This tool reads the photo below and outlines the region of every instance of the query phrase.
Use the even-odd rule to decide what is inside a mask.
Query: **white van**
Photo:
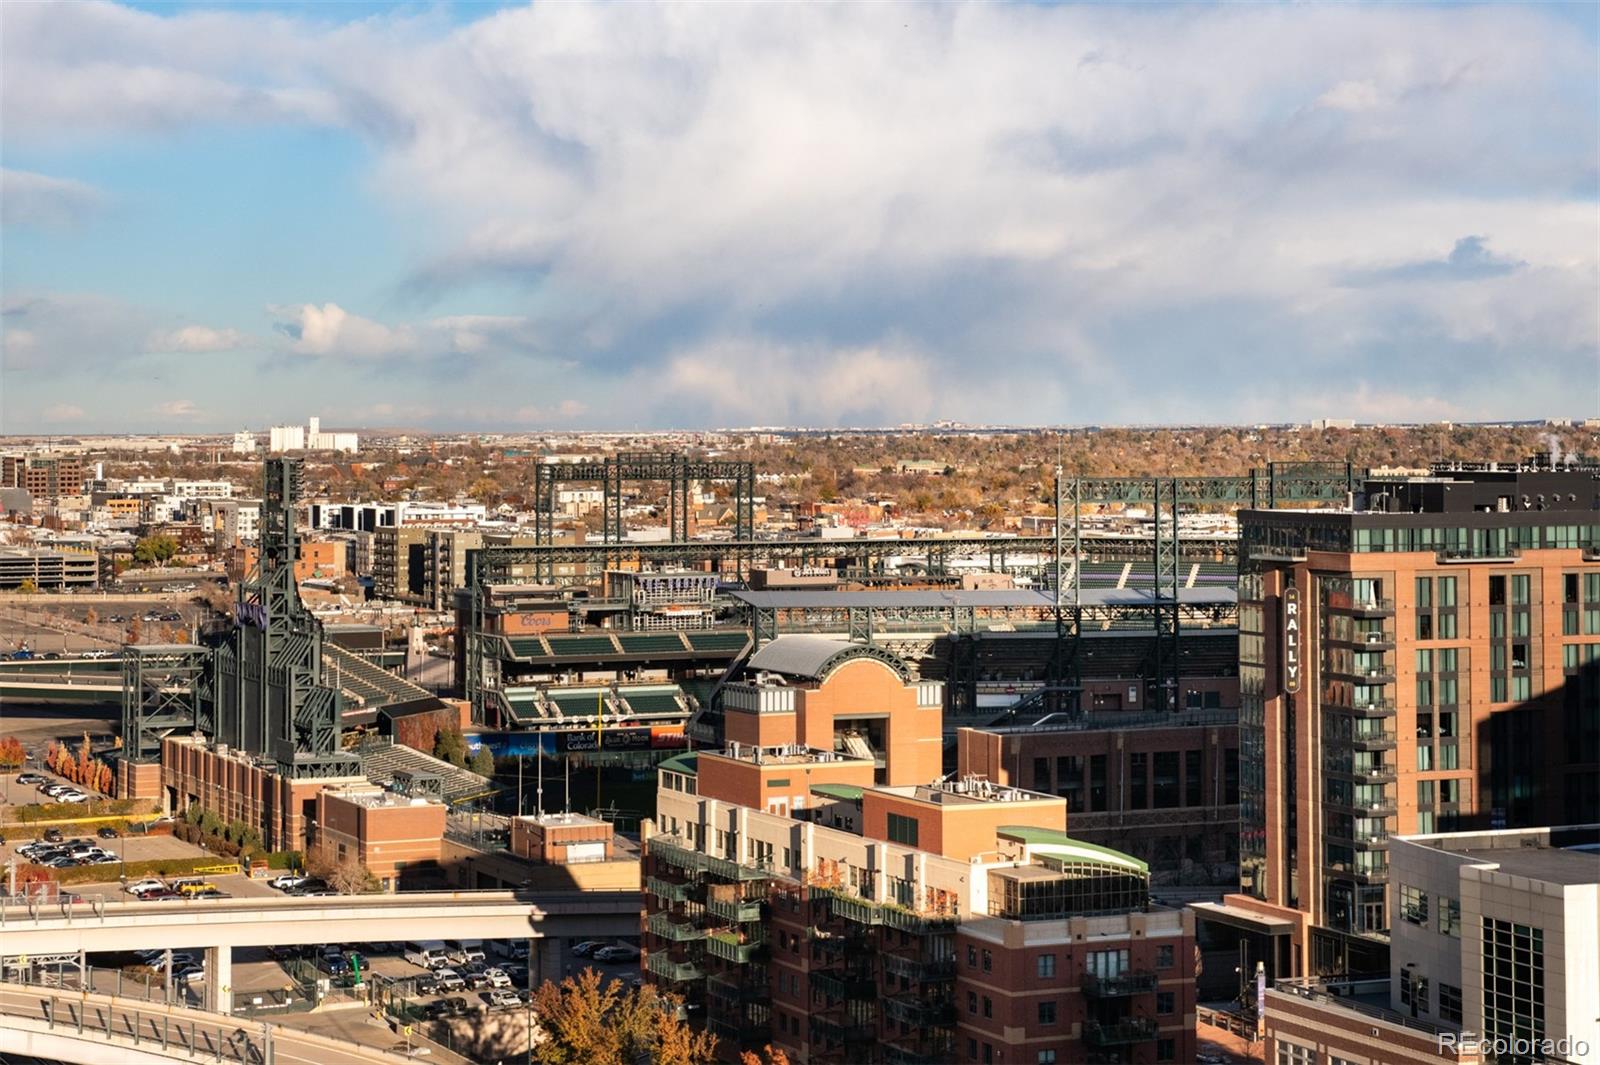
[[[451,960],[456,963],[465,965],[470,963],[487,961],[482,940],[476,939],[454,939],[446,942],[451,949]]]
[[[426,969],[432,969],[446,961],[448,951],[443,941],[412,941],[405,944],[405,961]]]

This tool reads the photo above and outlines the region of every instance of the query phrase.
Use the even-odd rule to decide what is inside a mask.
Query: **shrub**
[[[217,857],[202,856],[195,858],[166,858],[114,864],[88,865],[65,869],[52,869],[30,865],[24,867],[24,872],[42,879],[52,880],[61,885],[66,885],[115,881],[124,875],[130,880],[151,876],[167,877],[184,875],[219,864]]]
[[[269,868],[276,870],[296,870],[304,867],[304,857],[302,853],[296,850],[270,852],[266,856]]]

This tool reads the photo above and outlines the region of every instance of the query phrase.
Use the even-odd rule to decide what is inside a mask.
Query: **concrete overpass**
[[[531,982],[561,978],[567,940],[635,935],[640,932],[642,897],[639,892],[577,892],[461,891],[301,898],[291,897],[112,902],[68,895],[56,901],[6,899],[0,902],[0,941],[6,956],[78,954],[146,949],[195,948],[206,950],[208,1006],[217,1013],[230,1013],[232,947],[449,939],[528,939]]]
[[[171,1065],[175,1062],[232,1062],[241,1065],[389,1065],[409,1060],[399,1055],[271,1023],[253,1022],[240,1026],[233,1017],[118,998],[111,996],[0,982],[0,1053],[92,1065]]]

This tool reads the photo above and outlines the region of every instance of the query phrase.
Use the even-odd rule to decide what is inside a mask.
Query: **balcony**
[[[953,1024],[955,1019],[953,1005],[949,1002],[934,1001],[909,995],[884,999],[882,1003],[883,1014],[886,1020],[921,1028],[934,1027],[947,1027]]]
[[[926,960],[888,955],[883,958],[884,971],[889,975],[903,978],[915,982],[946,980],[954,976],[956,968],[954,957]]]
[[[935,934],[952,931],[955,927],[957,918],[952,915],[941,915],[923,914],[892,904],[881,907],[881,922],[884,926],[919,935]]]
[[[1394,599],[1390,598],[1381,599],[1353,599],[1345,609],[1355,614],[1362,616],[1392,616],[1395,611]]]
[[[1343,742],[1359,751],[1377,751],[1394,749],[1396,742],[1396,733],[1393,727],[1384,722],[1384,727],[1368,730],[1364,733],[1358,732],[1347,739],[1329,741],[1333,743]]]
[[[650,915],[647,921],[647,930],[660,938],[675,942],[687,942],[705,938],[705,930],[688,923],[681,923],[672,921],[669,914],[663,912]]]
[[[808,977],[810,988],[831,1000],[850,1000],[871,1001],[878,997],[877,983],[870,973],[852,973],[840,974],[828,971],[812,970]]]
[[[769,989],[766,977],[755,979],[755,974],[745,970],[739,970],[708,977],[705,985],[708,996],[730,1005],[735,1005],[752,1002],[766,1003],[769,998]]]
[[[1323,702],[1326,707],[1336,709],[1363,716],[1387,716],[1395,713],[1395,702],[1391,699],[1364,699],[1357,701],[1354,697],[1342,696],[1325,696]]]
[[[655,876],[646,877],[646,890],[660,899],[667,901],[679,902],[686,901],[692,898],[696,890],[696,884],[669,881]]]
[[[869,926],[883,924],[883,914],[885,907],[835,889],[822,889],[829,896],[831,913],[838,918],[858,924]]]
[[[767,879],[774,874],[769,863],[743,863],[706,854],[703,858],[703,868],[708,873],[723,879],[733,881],[750,881]]]
[[[762,918],[762,903],[757,900],[721,900],[710,897],[705,904],[708,913],[723,920],[735,923],[759,922]]]
[[[649,856],[665,863],[690,872],[698,872],[704,868],[706,856],[692,849],[671,837],[656,836],[651,838],[646,844]]]
[[[738,934],[722,932],[709,933],[705,937],[705,949],[707,954],[737,964],[746,964],[755,959],[766,947],[765,930],[758,928],[742,941]]]
[[[1148,1018],[1128,1018],[1112,1024],[1102,1024],[1091,1021],[1083,1025],[1083,1040],[1089,1046],[1103,1048],[1141,1043],[1156,1039],[1158,1034],[1158,1027],[1155,1021]]]
[[[1391,817],[1397,813],[1396,800],[1390,796],[1382,799],[1362,804],[1356,804],[1355,800],[1345,801],[1331,798],[1324,800],[1324,807],[1331,812],[1348,814],[1360,817]]]
[[[1253,560],[1260,561],[1288,563],[1296,563],[1306,561],[1307,557],[1305,549],[1299,546],[1264,544],[1251,546],[1248,550],[1248,557]]]
[[[1341,876],[1355,879],[1365,883],[1372,883],[1386,881],[1389,874],[1389,864],[1385,862],[1329,860],[1326,864],[1327,870]],[[1378,856],[1383,856],[1380,852]]]
[[[1128,971],[1115,976],[1103,977],[1086,971],[1083,976],[1082,989],[1087,996],[1104,999],[1135,996],[1155,992],[1158,981],[1156,974],[1148,971]]]
[[[1508,547],[1500,550],[1485,548],[1481,550],[1467,549],[1444,549],[1438,551],[1436,556],[1438,564],[1490,563],[1511,563],[1520,558],[1522,551],[1520,547]]]
[[[814,1042],[819,1039],[838,1044],[846,1044],[876,1041],[878,1035],[876,1023],[860,1020],[848,1019],[843,1022],[823,1017],[811,1016],[810,1021],[810,1031]]]
[[[702,971],[692,963],[682,962],[673,962],[669,956],[661,953],[651,953],[647,960],[647,967],[650,972],[660,978],[669,982],[680,983],[698,980],[703,976]]]

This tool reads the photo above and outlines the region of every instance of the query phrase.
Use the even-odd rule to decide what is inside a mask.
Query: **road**
[[[159,1046],[173,1046],[172,1056],[204,1055],[212,1059],[260,1065],[362,1065],[403,1059],[380,1050],[341,1042],[323,1035],[256,1022],[240,1025],[232,1019],[185,1009],[148,1005],[100,995],[15,985],[0,985],[0,1013],[8,1017],[50,1024],[54,1030],[73,1035],[82,1030],[87,1038],[133,1048],[142,1046],[154,1053]],[[27,1026],[38,1031],[38,1023]]]

